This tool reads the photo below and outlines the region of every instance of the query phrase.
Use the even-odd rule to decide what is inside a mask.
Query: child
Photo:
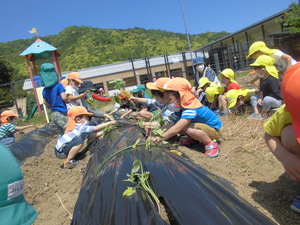
[[[250,64],[250,66],[253,66],[255,71],[257,72],[261,79],[260,82],[260,95],[252,95],[250,100],[253,108],[255,112],[248,117],[250,119],[263,119],[267,117],[268,111],[272,108],[279,108],[282,104],[282,99],[279,86],[278,75],[277,71],[274,65],[274,59],[269,56],[265,55],[260,55],[253,64]],[[261,114],[259,113],[258,106],[262,106],[262,110]]]
[[[222,115],[228,116],[228,115],[230,112],[230,110],[228,110],[226,98],[225,93],[229,91],[233,89],[237,90],[241,88],[234,78],[235,76],[235,74],[233,70],[229,68],[228,68],[221,71],[220,72],[222,79],[222,83],[225,83],[226,86],[224,94],[220,94],[218,97],[219,107],[220,111],[224,113]]]
[[[205,92],[206,88],[210,87],[210,86],[212,87],[217,85],[213,82],[209,81],[210,80],[206,77],[203,77],[199,79],[198,84],[199,82],[198,90],[196,92],[195,96],[199,96],[198,100],[204,105],[208,107],[210,107],[210,103],[207,100]]]
[[[241,89],[235,90],[237,89],[232,89],[225,94],[226,96],[226,100],[228,104],[228,109],[229,109],[235,112],[235,114],[240,113],[244,113],[244,107],[246,102],[250,102],[250,98],[255,92],[255,90],[253,89]]]
[[[11,111],[7,110],[6,110],[1,113],[1,121],[2,123],[0,129],[0,142],[7,146],[9,146],[15,142],[14,134],[15,132],[30,128],[35,127],[34,125],[18,126],[14,125],[15,122],[18,115]]]
[[[167,103],[169,103],[169,100],[165,97],[163,92],[158,89],[158,87],[162,88],[166,82],[170,80],[170,78],[166,77],[162,77],[153,82],[148,82],[146,85],[147,88],[151,90],[151,93],[154,98],[155,99],[132,97],[130,100],[146,105],[146,106],[153,105],[156,107],[160,108],[161,112],[160,113],[163,118],[165,122],[165,124],[169,124],[170,122],[170,118],[172,118],[173,114],[172,107],[170,111],[169,107],[170,108],[171,106]],[[154,115],[151,114],[151,118],[150,116],[149,119],[150,121]]]
[[[195,68],[196,72],[195,77],[195,82],[194,86],[191,91],[196,97],[197,98],[199,97],[196,92],[196,88],[197,89],[199,85],[198,82],[201,77],[206,77],[210,80],[209,81],[213,82],[218,85],[220,84],[215,72],[209,67],[205,64],[203,57],[197,57],[193,59],[193,64]]]
[[[286,105],[281,106],[271,118],[264,124],[265,134],[265,140],[270,150],[274,155],[282,164],[288,175],[294,180],[300,180],[300,91],[299,93],[300,85],[300,63],[299,63],[289,68],[283,76],[282,85],[282,96]],[[293,210],[300,213],[300,194],[294,200],[291,206]]]
[[[154,141],[166,140],[183,131],[190,137],[193,139],[203,143],[205,146],[205,155],[211,158],[219,156],[220,147],[218,143],[211,140],[214,139],[219,139],[221,135],[220,129],[222,125],[222,121],[209,109],[201,104],[195,97],[191,92],[192,87],[190,83],[187,79],[183,78],[175,78],[168,81],[163,88],[165,96],[166,95],[170,102],[181,107],[182,111],[180,117],[175,117],[174,115],[172,122],[167,126],[168,130],[162,134],[162,138],[158,137],[154,138]]]
[[[142,104],[141,102],[137,102],[135,103],[137,112],[134,115],[135,118],[142,118],[150,121],[153,115],[157,115],[158,113],[157,107],[155,105],[151,104],[145,105],[147,104]],[[134,98],[143,98],[150,99],[150,96],[146,93],[144,85],[137,85],[136,88],[131,91],[133,94]]]
[[[220,106],[218,98],[220,94],[221,95],[224,94],[225,90],[226,89],[222,86],[218,85],[217,86],[207,87],[205,91],[206,97],[209,103],[211,103],[210,108],[210,109],[214,111],[215,114],[219,116],[225,113],[221,112],[220,111]]]
[[[75,106],[82,106],[82,101],[80,100],[85,98],[85,93],[78,94],[78,86],[84,82],[80,79],[80,77],[79,73],[75,72],[71,72],[68,76],[67,78],[68,82],[68,85],[65,86],[67,99],[69,100],[68,104],[67,105],[68,110]]]
[[[62,83],[58,83],[51,87],[44,88],[42,94],[44,99],[44,103],[51,109],[51,122],[55,124],[58,128],[59,132],[58,130],[59,135],[63,135],[64,131],[65,131],[68,118],[66,114],[67,114],[67,108],[66,103],[68,103],[68,100],[65,91],[66,91]]]
[[[136,108],[134,104],[129,99],[133,96],[126,90],[124,90],[120,92],[119,91],[118,96],[121,101],[121,105],[117,108],[116,108],[108,114],[111,115],[116,112],[120,110],[121,109],[123,109],[128,110],[119,118],[123,119],[123,118],[131,113],[136,111]]]
[[[2,144],[0,144],[0,169],[1,173],[0,180],[0,212],[1,224],[10,225],[29,225],[33,224],[37,217],[38,213],[26,200],[24,194],[24,189],[26,190],[24,186],[24,176],[21,168],[18,161],[9,149]]]
[[[108,122],[94,126],[89,125],[89,116],[92,116],[93,114],[88,112],[85,107],[81,106],[73,106],[68,112],[68,118],[69,116],[67,127],[66,129],[71,131],[66,133],[58,139],[57,143],[54,148],[54,151],[57,158],[61,159],[65,159],[63,166],[63,168],[67,169],[71,169],[75,167],[79,162],[76,160],[74,158],[81,148],[84,142],[88,138],[95,138],[100,136],[103,133],[98,131],[115,122],[113,121]]]
[[[289,55],[277,49],[269,49],[263,41],[257,41],[252,44],[249,49],[249,53],[247,57],[245,58],[251,58],[256,59],[261,55],[267,55],[273,58],[274,60],[274,64],[279,74],[279,78],[281,79],[285,71],[293,65],[294,65],[298,62],[295,60]],[[250,81],[246,83],[251,84],[252,84],[252,86],[255,81],[259,80],[259,76],[257,76]]]

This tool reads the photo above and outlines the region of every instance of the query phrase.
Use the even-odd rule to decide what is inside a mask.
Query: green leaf
[[[123,193],[123,197],[130,197],[134,194],[136,193],[136,189],[132,187],[127,187],[127,188]]]
[[[141,166],[141,162],[142,161],[138,160],[135,159],[133,163],[133,167],[131,171],[131,174],[135,174],[136,173],[140,170]]]

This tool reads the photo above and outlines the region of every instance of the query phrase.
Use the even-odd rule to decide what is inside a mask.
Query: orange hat
[[[161,88],[171,79],[168,77],[160,77],[162,78],[158,78],[155,82],[150,82],[146,83],[146,87],[151,90],[159,90],[158,87],[162,87]]]
[[[164,88],[159,88],[160,90],[167,91],[165,90],[178,91],[180,94],[180,103],[183,108],[189,109],[193,109],[200,108],[202,105],[198,99],[190,92],[192,88],[191,84],[190,83],[187,79],[178,77],[171,79],[162,87]]]
[[[292,120],[292,124],[294,132],[298,141],[299,144],[300,142],[300,90],[299,92],[300,84],[300,62],[298,62],[298,63],[288,69],[284,74],[282,81],[281,90],[283,99],[286,106],[287,111],[291,114]]]
[[[74,106],[70,110],[69,109],[67,114],[69,118],[68,121],[66,128],[65,133],[69,132],[73,130],[76,124],[75,118],[76,116],[85,115],[91,116],[95,115],[93,113],[89,113],[85,107],[81,106]]]
[[[129,94],[131,93],[126,90],[122,90],[124,91],[119,92],[118,96],[120,99],[131,98],[132,96],[132,94]]]
[[[61,82],[61,83],[65,88],[68,84],[68,79],[62,79]]]
[[[70,80],[75,80],[80,83],[83,83],[83,81],[82,81],[78,72],[72,72],[68,75],[67,79]]]
[[[8,110],[6,110],[2,112],[1,115],[1,121],[3,126],[4,124],[8,123],[7,118],[12,116],[17,117],[18,117],[18,115],[12,111]]]

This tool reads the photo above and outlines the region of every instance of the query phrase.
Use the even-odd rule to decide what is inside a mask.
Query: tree
[[[0,84],[10,83],[11,79],[13,75],[13,69],[8,61],[4,60],[5,59],[0,58]]]
[[[288,7],[292,10],[290,11],[286,11],[284,14],[284,19],[279,22],[283,22],[284,28],[284,30],[291,31],[292,34],[300,33],[300,5],[294,2]]]

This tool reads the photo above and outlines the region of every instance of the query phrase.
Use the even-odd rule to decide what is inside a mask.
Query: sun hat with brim
[[[219,85],[215,86],[214,86],[206,88],[206,90],[205,91],[208,102],[212,103],[214,101],[215,95],[223,94],[225,92],[225,88]]]
[[[278,73],[276,67],[274,65],[274,59],[272,57],[265,55],[261,55],[256,59],[254,63],[253,63],[249,65],[254,67],[258,67],[262,66],[265,67],[268,73],[272,76],[278,79]]]
[[[83,83],[83,81],[82,81],[78,72],[72,72],[68,75],[67,79],[70,80],[74,80],[80,83]]]
[[[249,89],[231,89],[233,90],[229,90],[226,94],[226,99],[228,103],[228,108],[231,108],[235,106],[237,102],[239,96],[247,97],[246,96],[248,95],[249,91]]]
[[[1,115],[1,122],[3,126],[4,124],[8,123],[7,118],[10,117],[15,116],[13,117],[18,117],[18,115],[12,111],[8,110],[6,110],[2,112]]]
[[[0,169],[1,173],[0,180],[0,217],[1,219],[0,224],[15,225],[28,225],[33,224],[38,214],[32,206],[26,202],[24,195],[24,179],[22,171],[17,161],[9,149],[0,142]]]
[[[230,79],[230,83],[231,82],[237,83],[234,78],[235,75],[233,70],[229,68],[225,69],[223,71],[219,71],[220,73],[221,74],[226,77]]]
[[[269,49],[264,42],[260,41],[256,41],[258,42],[255,42],[251,45],[249,49],[249,53],[246,57],[246,58],[250,58],[255,52],[259,51],[264,53],[268,55],[271,55],[280,50],[276,49]]]
[[[281,89],[283,100],[286,105],[286,107],[287,111],[291,114],[292,120],[292,125],[295,135],[297,139],[298,143],[300,143],[300,116],[299,118],[300,112],[300,93],[299,89],[300,85],[300,64],[298,61],[298,63],[289,68],[284,74],[282,81]]]
[[[198,82],[199,84],[198,88],[201,88],[205,85],[209,83],[211,83],[211,81],[208,81],[210,80],[206,77],[201,77]]]
[[[95,114],[88,112],[86,108],[82,106],[75,106],[68,110],[67,114],[69,118],[68,119],[68,120],[66,128],[65,133],[72,131],[75,127],[76,126],[76,122],[75,117],[82,115],[92,116]]]
[[[94,85],[92,81],[83,81],[83,82],[80,86],[78,90],[79,95],[80,94],[88,90],[90,91],[94,91],[98,90],[94,87]]]
[[[162,87],[171,79],[167,77],[160,77],[162,78],[158,78],[155,82],[150,82],[146,83],[146,87],[151,90],[159,90],[158,86],[159,87],[163,88]]]
[[[204,64],[205,64],[203,57],[197,57],[193,59],[193,65]]]
[[[136,88],[130,91],[133,93],[142,92],[144,93],[144,97],[146,98],[150,98],[150,97],[145,90],[146,90],[146,87],[143,85],[136,85]]]
[[[121,100],[127,98],[131,98],[132,96],[132,95],[129,91],[125,90],[124,90],[118,93],[119,100],[120,98]]]
[[[159,87],[160,90],[165,91],[178,91],[180,95],[180,104],[183,108],[190,109],[196,109],[201,107],[202,105],[198,99],[190,92],[192,88],[191,84],[188,80],[184,78],[177,77],[173,79],[171,79],[161,88]]]

